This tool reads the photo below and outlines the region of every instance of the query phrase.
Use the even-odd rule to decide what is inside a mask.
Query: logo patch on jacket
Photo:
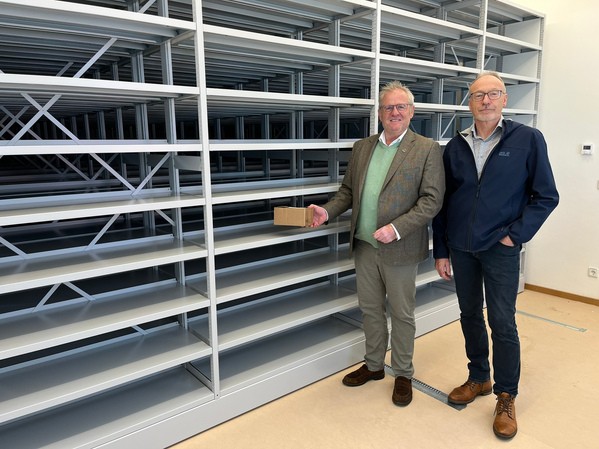
[[[498,154],[499,157],[510,157],[510,151],[500,151]]]

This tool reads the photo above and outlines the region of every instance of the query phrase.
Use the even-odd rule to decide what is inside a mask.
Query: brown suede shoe
[[[359,369],[349,373],[344,377],[342,381],[344,385],[349,386],[359,386],[363,385],[370,380],[380,380],[384,378],[385,374],[384,369],[379,371],[370,371],[365,363]]]
[[[517,427],[515,405],[515,397],[514,397],[507,393],[500,393],[497,397],[497,403],[495,411],[495,417],[493,425],[493,430],[496,436],[503,439],[509,439],[515,436],[517,432]]]
[[[492,391],[492,385],[490,380],[486,381],[482,383],[473,381],[469,379],[461,386],[454,388],[448,396],[448,402],[454,404],[461,405],[471,403],[478,395],[489,395]]]
[[[392,397],[392,400],[395,405],[400,406],[407,406],[412,400],[412,380],[402,376],[396,376]]]

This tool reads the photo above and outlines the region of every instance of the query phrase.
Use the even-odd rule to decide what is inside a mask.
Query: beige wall
[[[514,4],[545,14],[545,29],[543,47],[541,91],[538,128],[545,134],[560,196],[560,204],[528,247],[526,265],[526,283],[599,300],[599,279],[587,277],[588,266],[599,267],[599,85],[599,43],[597,18],[599,14],[599,2],[595,0],[514,0]],[[591,156],[580,156],[580,144],[587,142],[595,143],[595,153]]]

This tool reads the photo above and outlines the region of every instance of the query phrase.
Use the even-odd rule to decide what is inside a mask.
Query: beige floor
[[[522,350],[522,372],[519,397],[516,402],[519,432],[510,442],[496,439],[491,428],[495,403],[495,395],[480,397],[462,410],[457,410],[421,391],[415,390],[413,402],[406,408],[394,406],[391,401],[392,377],[355,388],[342,386],[341,379],[348,369],[204,432],[173,447],[177,449],[217,448],[222,449],[259,449],[282,448],[286,449],[387,448],[434,449],[453,448],[567,449],[599,448],[599,307],[526,291],[519,295],[517,316]],[[455,322],[416,339],[415,366],[417,379],[445,393],[466,379],[466,362],[459,323]]]

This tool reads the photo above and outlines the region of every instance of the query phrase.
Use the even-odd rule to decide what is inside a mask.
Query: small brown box
[[[283,206],[274,208],[274,224],[277,225],[309,227],[312,223],[313,217],[313,210],[309,208],[297,207],[291,207]]]

